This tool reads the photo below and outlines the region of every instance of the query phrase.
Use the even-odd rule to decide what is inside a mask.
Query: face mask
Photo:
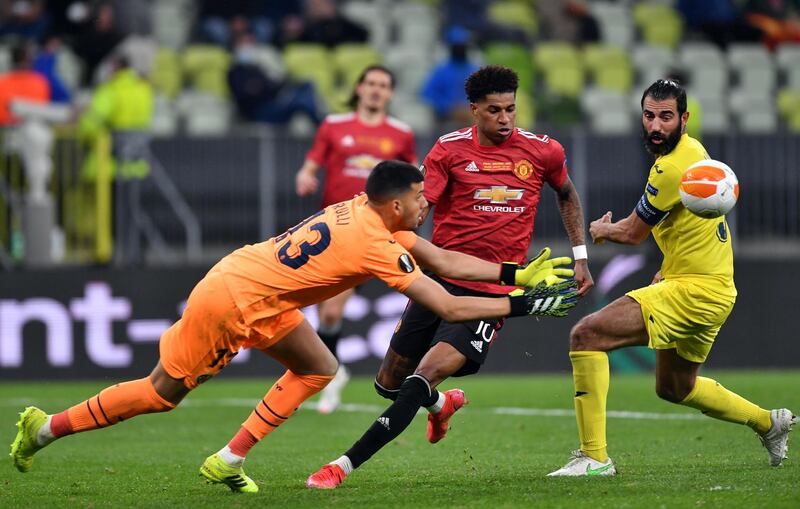
[[[236,50],[235,56],[237,61],[242,64],[249,64],[253,63],[254,59],[254,51],[249,47],[245,46]]]

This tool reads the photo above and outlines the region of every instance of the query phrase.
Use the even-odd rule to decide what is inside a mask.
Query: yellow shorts
[[[268,348],[278,342],[301,323],[304,317],[300,311],[295,309],[247,325],[244,321],[242,315],[232,298],[220,272],[212,271],[197,284],[189,296],[186,307],[181,318],[162,334],[159,347],[161,364],[172,378],[183,379],[185,387],[193,389],[216,374],[229,363],[241,348],[250,347],[260,349]]]
[[[692,362],[702,363],[706,360],[715,338],[731,311],[735,301],[734,297],[720,296],[716,287],[704,282],[696,282],[684,278],[664,280],[656,284],[634,290],[626,294],[640,304],[644,321],[649,338],[649,348],[664,349],[675,348],[679,356]]]

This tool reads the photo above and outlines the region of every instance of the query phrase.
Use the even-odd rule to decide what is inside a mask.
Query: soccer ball
[[[681,201],[686,208],[698,216],[705,218],[715,218],[727,214],[736,204],[739,194],[739,184],[736,175],[728,165],[719,161],[710,159],[700,161],[692,165],[683,173],[679,187]]]

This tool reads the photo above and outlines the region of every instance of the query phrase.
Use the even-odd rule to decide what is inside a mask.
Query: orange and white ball
[[[737,177],[731,168],[723,162],[710,159],[700,161],[692,165],[683,173],[679,187],[681,201],[686,208],[698,216],[706,218],[715,218],[727,214],[736,204],[739,194],[739,185]]]

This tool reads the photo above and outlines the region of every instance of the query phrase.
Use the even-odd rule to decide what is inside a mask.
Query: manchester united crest
[[[531,175],[534,169],[532,163],[526,159],[524,159],[516,162],[514,168],[514,172],[516,176],[523,180],[527,180]]]

